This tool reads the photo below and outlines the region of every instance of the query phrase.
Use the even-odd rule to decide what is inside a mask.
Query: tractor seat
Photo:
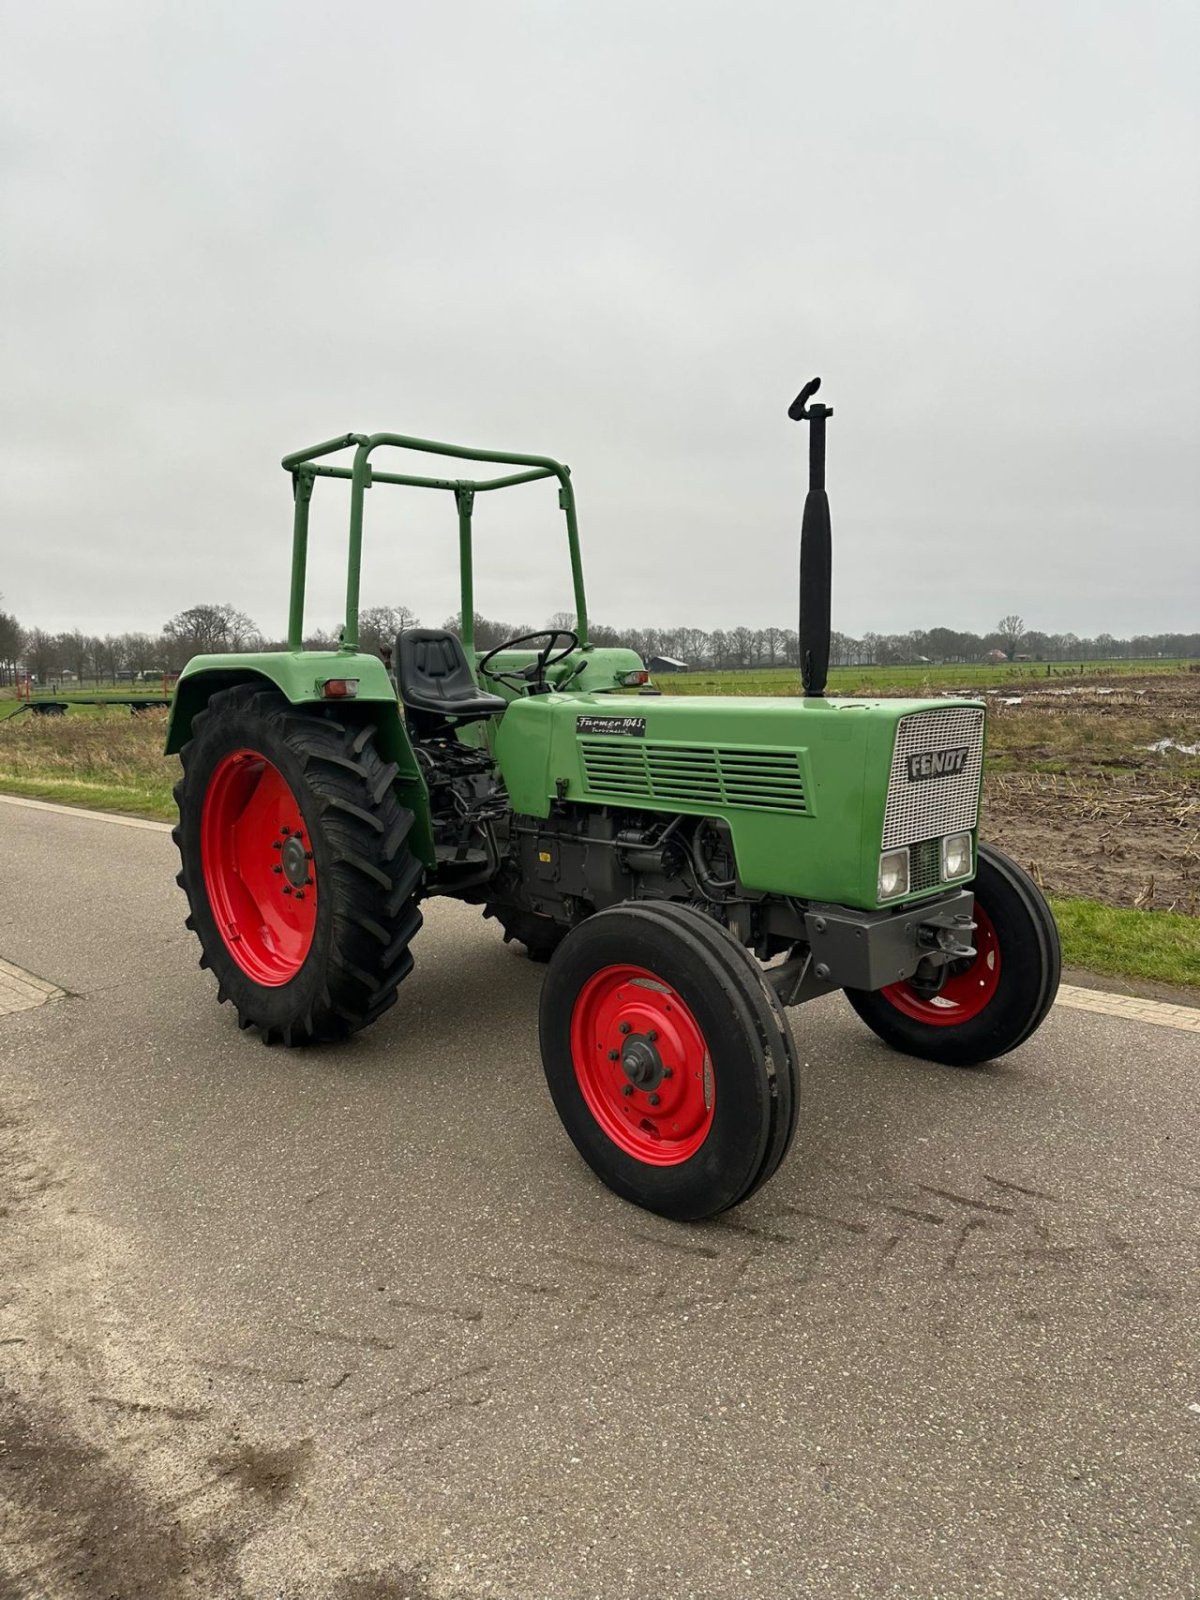
[[[503,697],[481,690],[476,684],[461,640],[448,631],[415,627],[401,631],[397,638],[394,660],[400,699],[408,710],[434,715],[462,723],[478,720],[503,712],[508,704]]]

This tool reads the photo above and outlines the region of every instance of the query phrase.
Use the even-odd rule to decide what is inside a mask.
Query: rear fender
[[[178,681],[170,708],[165,753],[176,754],[191,736],[192,721],[217,691],[246,683],[276,688],[295,706],[336,707],[339,718],[359,726],[373,725],[380,754],[398,768],[394,784],[402,804],[413,812],[415,821],[409,841],[419,858],[431,868],[435,861],[428,792],[401,714],[396,692],[381,661],[373,656],[335,652],[268,652],[242,655],[200,656],[190,661]],[[332,701],[324,696],[324,684],[331,679],[358,680],[355,697]]]

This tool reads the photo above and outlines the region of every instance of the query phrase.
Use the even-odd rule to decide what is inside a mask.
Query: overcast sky
[[[592,615],[618,624],[793,625],[806,437],[785,408],[811,374],[824,377],[835,549],[834,627],[853,633],[945,625],[986,629],[1015,609],[1036,629],[1124,633],[1200,627],[1200,178],[1197,106],[1200,12],[1191,0],[717,4],[687,0],[452,3],[22,3],[0,0],[0,316],[0,593],[26,626],[151,631],[195,601],[233,601],[272,633],[285,625],[291,505],[281,454],[343,431],[398,431],[567,459],[576,481]],[[486,614],[538,623],[571,600],[554,492],[541,485],[480,503],[476,603]],[[434,624],[457,607],[454,513],[450,497],[380,487],[369,494],[363,602],[405,602]],[[342,486],[318,485],[309,622],[339,621],[345,515]]]

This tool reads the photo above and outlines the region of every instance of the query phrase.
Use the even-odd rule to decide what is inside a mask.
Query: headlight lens
[[[943,838],[941,845],[941,876],[944,882],[970,875],[972,864],[972,839],[970,833],[958,833]]]
[[[908,892],[910,879],[908,847],[885,852],[880,856],[878,876],[878,897],[881,901],[893,899]]]

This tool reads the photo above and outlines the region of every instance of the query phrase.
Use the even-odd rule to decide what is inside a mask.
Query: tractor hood
[[[967,700],[858,699],[547,694],[519,700],[508,706],[494,745],[515,810],[544,818],[555,799],[726,819],[732,831],[740,878],[748,889],[875,907],[878,859],[884,838],[899,846],[976,825],[982,762],[983,706]],[[914,898],[936,886],[914,886]]]

